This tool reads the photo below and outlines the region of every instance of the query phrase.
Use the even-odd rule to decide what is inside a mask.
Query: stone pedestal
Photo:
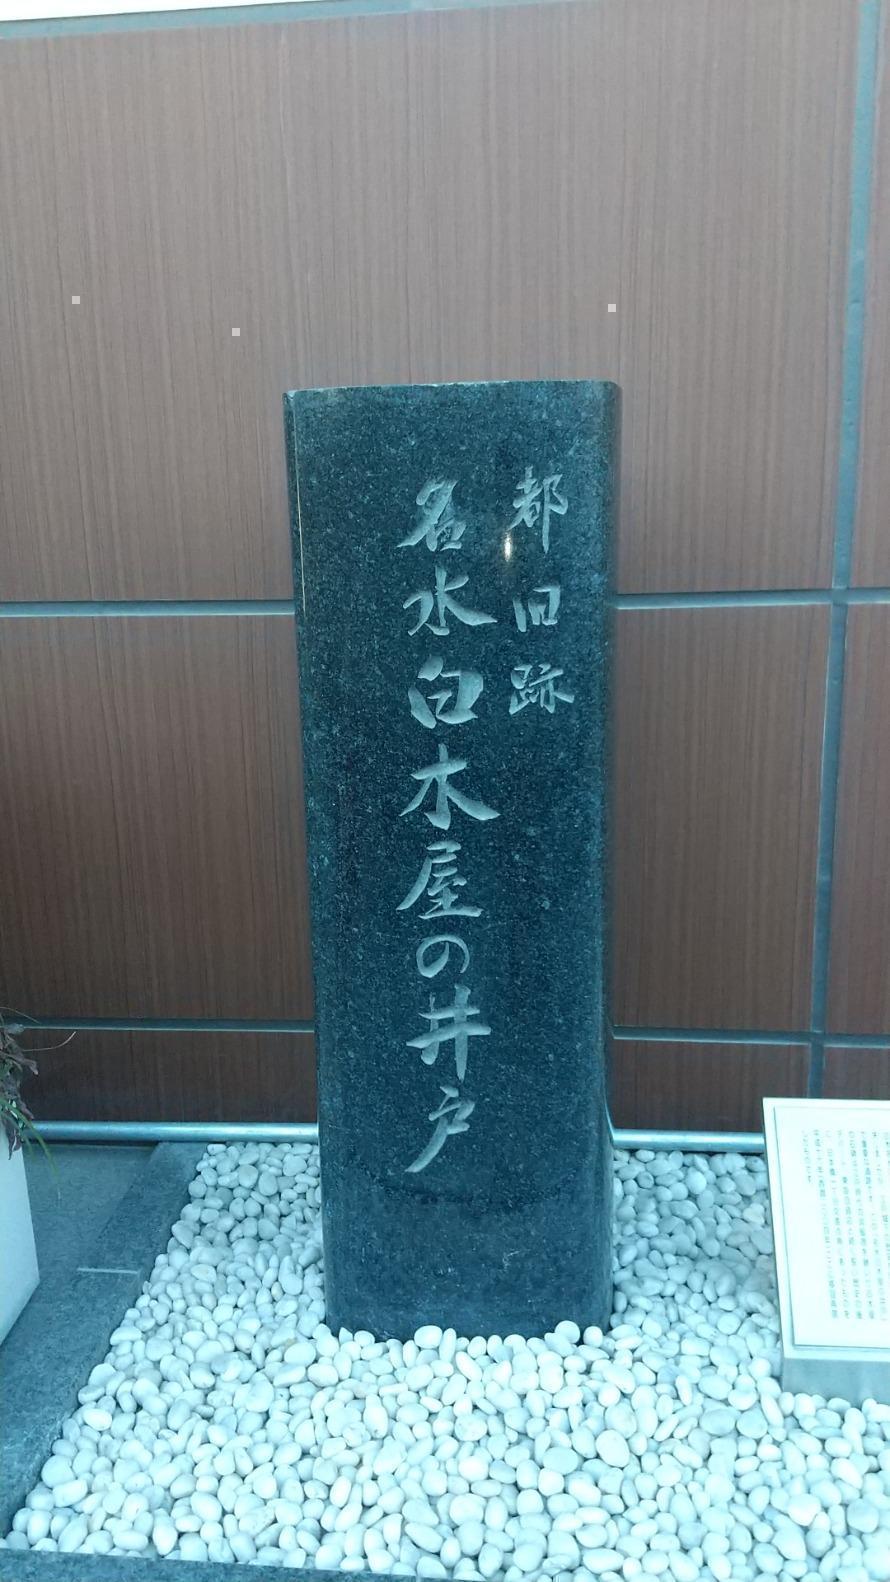
[[[617,468],[619,393],[610,383],[541,382],[291,392],[285,399],[298,629],[316,999],[325,1272],[330,1326],[404,1336],[430,1321],[466,1334],[541,1333],[562,1319],[605,1325],[610,1314],[610,1157],[604,1091],[603,991],[606,920],[610,563]]]

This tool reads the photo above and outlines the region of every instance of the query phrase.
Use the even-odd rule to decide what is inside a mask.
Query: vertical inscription
[[[439,1084],[443,1097],[427,1114],[433,1133],[405,1171],[420,1173],[439,1155],[449,1138],[467,1131],[475,1106],[468,1082],[469,1039],[490,1037],[492,1032],[466,983],[454,981],[450,998],[430,993],[428,1009],[418,1013],[428,1030],[405,1041],[426,1065],[434,1065],[447,1045],[455,1079]],[[411,718],[427,732],[445,728],[451,741],[480,718],[476,708],[486,688],[481,670],[460,667],[453,654],[429,653],[406,688]],[[409,772],[419,787],[398,816],[422,814],[437,831],[448,832],[457,813],[481,825],[501,815],[471,790],[472,776],[454,783],[469,770],[469,758],[450,748],[444,737],[437,739],[435,760]],[[413,613],[408,636],[427,632],[459,642],[459,628],[497,624],[497,617],[469,606],[468,577],[456,563],[433,562],[434,587],[423,586],[405,600],[402,609]],[[429,903],[418,919],[480,917],[481,907],[464,902],[461,893],[467,882],[457,867],[461,842],[446,839],[428,844],[415,882],[395,908],[410,911],[424,899]],[[454,500],[458,479],[429,479],[417,493],[415,525],[396,543],[399,550],[460,551],[467,531],[464,508]],[[560,488],[563,473],[554,471],[538,479],[530,466],[517,484],[506,543],[516,529],[540,530],[539,555],[549,554],[551,518],[567,516],[570,502]],[[509,715],[515,715],[532,706],[553,716],[558,705],[571,705],[575,698],[555,657],[529,660],[517,655],[510,673]],[[418,976],[426,981],[444,975],[460,980],[471,965],[471,947],[462,934],[429,935],[418,942],[414,960]],[[543,579],[544,566],[528,592],[511,600],[518,633],[556,628],[561,607],[561,585]]]
[[[435,1102],[427,1116],[433,1130],[424,1147],[404,1169],[409,1173],[420,1173],[439,1155],[449,1138],[467,1131],[476,1104],[466,1087],[469,1039],[491,1037],[492,1028],[484,1021],[467,984],[454,981],[450,999],[430,993],[428,1010],[418,1012],[428,1030],[406,1041],[426,1065],[435,1065],[445,1045],[455,1078],[439,1084],[443,1099]],[[461,732],[480,718],[475,709],[484,692],[484,675],[478,670],[461,668],[440,652],[425,659],[406,693],[412,719],[429,732],[446,726],[450,736]],[[469,769],[467,757],[451,754],[444,739],[436,740],[436,761],[409,772],[420,787],[398,816],[422,813],[436,830],[449,831],[454,812],[480,824],[499,817],[499,812],[469,791],[472,780],[452,783]],[[496,617],[469,607],[464,592],[470,577],[436,561],[433,589],[422,588],[404,601],[403,611],[416,610],[416,622],[407,629],[410,637],[425,630],[440,638],[450,638],[458,626],[477,627],[495,624]],[[459,874],[456,858],[462,844],[452,839],[428,844],[417,879],[396,909],[409,911],[425,897],[431,904],[418,915],[424,920],[443,917],[473,919],[481,915],[481,907],[461,903],[461,891],[468,881]],[[454,499],[457,479],[429,479],[416,495],[417,516],[414,527],[397,544],[398,549],[417,549],[422,545],[433,554],[446,550],[459,551],[467,526]],[[416,947],[415,964],[419,978],[463,977],[471,963],[471,948],[462,934],[427,935]]]

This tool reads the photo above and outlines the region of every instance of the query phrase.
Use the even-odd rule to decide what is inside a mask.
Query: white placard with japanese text
[[[780,1191],[772,1193],[774,1204],[781,1202],[782,1225],[777,1227],[777,1253],[782,1238],[790,1335],[794,1346],[876,1349],[890,1348],[890,1103],[807,1101],[765,1101],[772,1175],[780,1175]]]

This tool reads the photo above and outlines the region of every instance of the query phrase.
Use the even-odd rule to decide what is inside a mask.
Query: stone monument
[[[562,1319],[605,1326],[610,1314],[611,1159],[604,1089],[603,989],[605,948],[610,627],[608,597],[618,450],[619,391],[607,382],[519,382],[300,391],[285,396],[300,671],[316,1005],[325,1274],[329,1325],[405,1337],[427,1322],[472,1334],[542,1333]]]

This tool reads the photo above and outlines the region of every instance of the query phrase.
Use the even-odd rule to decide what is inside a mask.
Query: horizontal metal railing
[[[185,1143],[204,1142],[317,1142],[318,1131],[316,1123],[133,1121],[95,1121],[61,1120],[38,1122],[38,1131],[46,1141],[121,1144],[151,1144],[166,1141]],[[615,1145],[622,1149],[650,1149],[658,1151],[729,1152],[758,1153],[764,1149],[762,1134],[741,1132],[657,1131],[616,1129],[612,1132]]]

